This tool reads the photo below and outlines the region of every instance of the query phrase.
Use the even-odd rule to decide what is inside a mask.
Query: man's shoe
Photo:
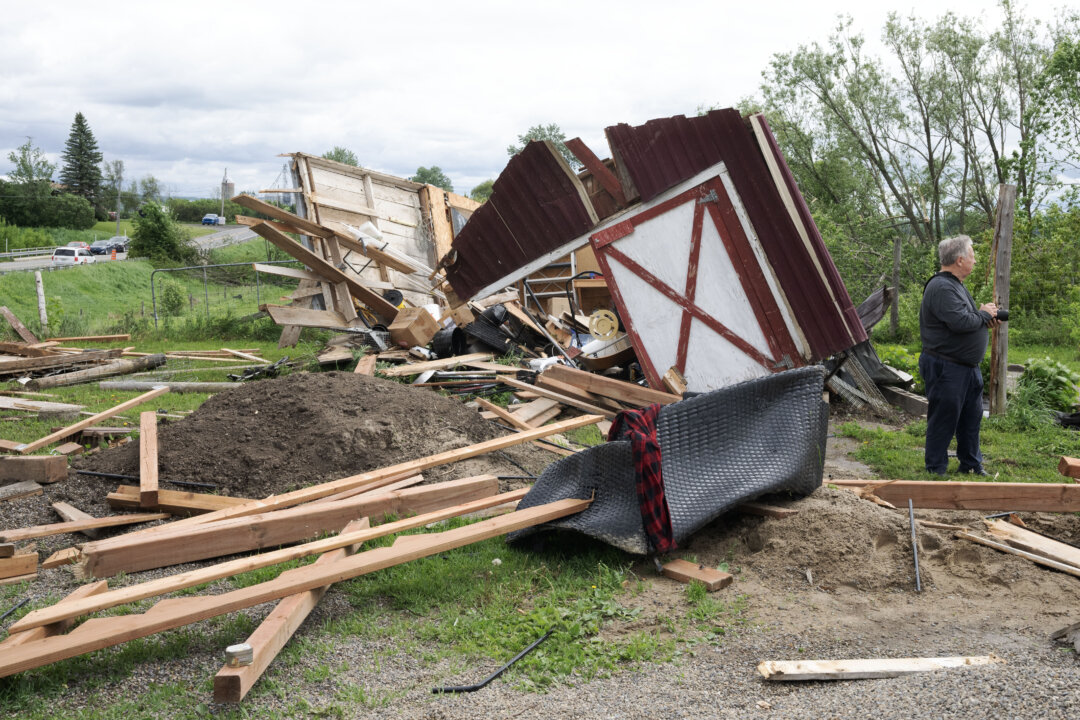
[[[961,474],[970,474],[978,476],[990,476],[990,473],[984,469],[980,467],[981,468],[976,468],[964,470],[960,470]]]

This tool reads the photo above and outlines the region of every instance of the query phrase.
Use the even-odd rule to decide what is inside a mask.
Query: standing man
[[[998,325],[996,304],[988,303],[978,307],[963,283],[975,267],[975,259],[971,238],[963,234],[942,240],[938,247],[941,270],[925,284],[919,317],[922,346],[919,367],[925,384],[928,408],[925,448],[925,468],[930,473],[945,475],[948,461],[948,448],[953,437],[957,438],[957,452],[960,473],[988,474],[983,468],[979,442],[980,425],[983,414],[982,394],[983,382],[979,366],[985,354],[989,338],[988,328]]]

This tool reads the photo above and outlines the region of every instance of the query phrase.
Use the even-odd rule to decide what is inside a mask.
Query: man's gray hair
[[[962,255],[966,254],[967,249],[972,247],[972,239],[966,235],[958,235],[956,236],[944,239],[938,244],[938,252],[941,266],[946,267],[954,264]]]

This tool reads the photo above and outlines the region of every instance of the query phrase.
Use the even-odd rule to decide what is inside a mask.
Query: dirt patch
[[[161,478],[216,484],[219,494],[259,498],[384,467],[495,438],[505,434],[460,402],[427,390],[364,375],[334,372],[303,374],[249,383],[212,397],[186,419],[159,426],[159,466]],[[424,472],[428,482],[484,473],[523,475],[523,470],[497,453]],[[79,469],[138,475],[138,445],[134,443],[72,462]],[[512,451],[511,457],[534,473],[542,469],[555,456],[526,448]],[[176,489],[164,482],[162,488]]]

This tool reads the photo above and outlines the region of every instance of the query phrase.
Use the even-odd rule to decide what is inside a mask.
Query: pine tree
[[[75,117],[62,157],[64,165],[60,175],[60,181],[67,186],[69,192],[82,196],[93,202],[98,196],[102,178],[101,170],[99,165],[102,161],[102,154],[98,149],[96,140],[83,114],[79,111]]]

